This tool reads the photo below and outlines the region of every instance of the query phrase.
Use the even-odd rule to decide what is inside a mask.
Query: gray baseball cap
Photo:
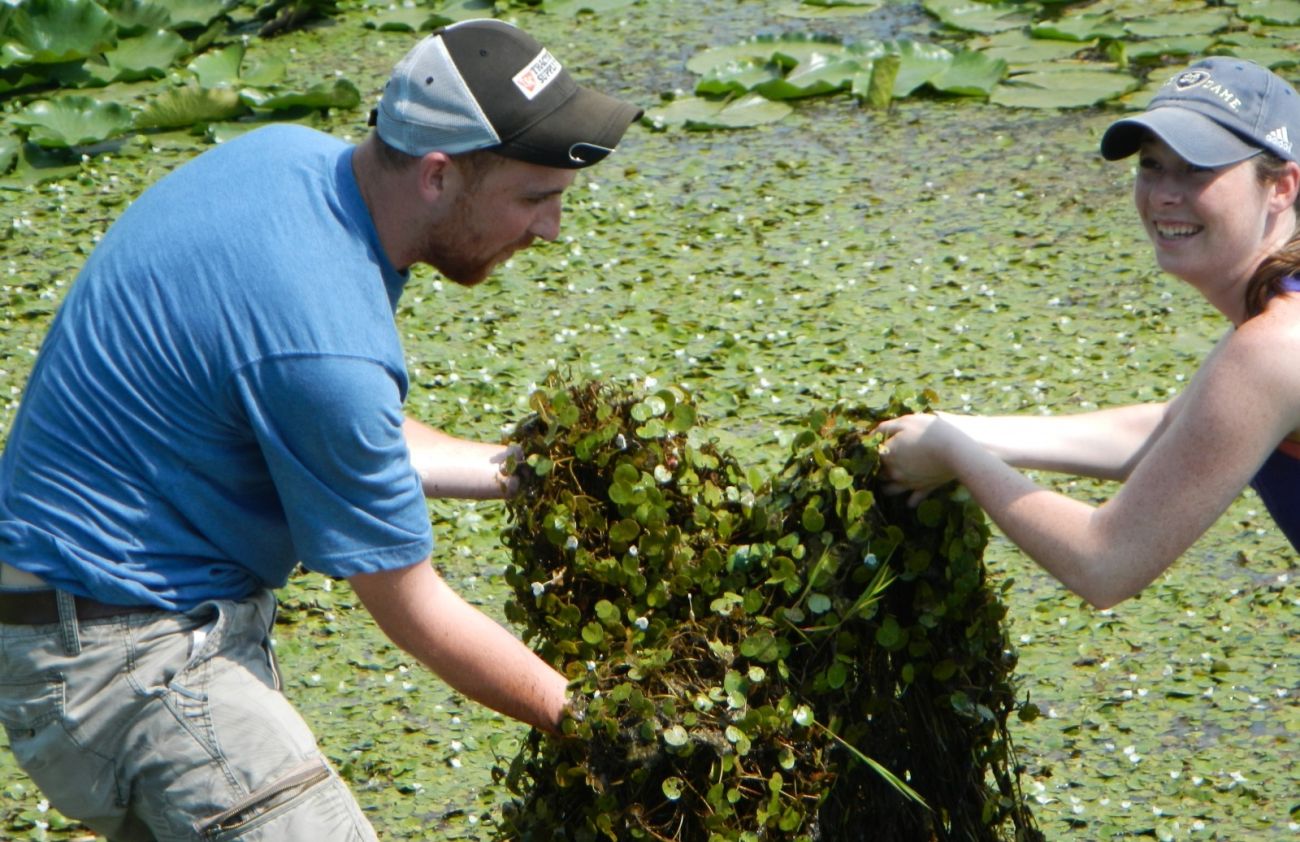
[[[381,139],[398,150],[417,157],[435,150],[454,154],[487,148],[512,158],[546,166],[574,169],[592,165],[611,153],[631,123],[641,117],[641,108],[579,85],[550,52],[522,30],[496,19],[468,20],[439,29],[422,40],[398,62],[371,119]]]
[[[1101,139],[1101,153],[1107,160],[1118,160],[1137,152],[1146,130],[1154,134],[1192,165],[1214,168],[1236,163],[1268,150],[1284,160],[1298,160],[1292,144],[1300,142],[1300,97],[1291,84],[1264,67],[1248,60],[1229,57],[1212,57],[1197,62],[1167,80],[1141,115],[1118,120],[1108,128]]]

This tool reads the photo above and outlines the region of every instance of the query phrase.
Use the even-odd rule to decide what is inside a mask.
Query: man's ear
[[[450,170],[454,169],[450,156],[443,152],[435,151],[426,154],[420,158],[417,167],[419,188],[422,198],[430,202],[436,202],[447,188],[447,177]]]

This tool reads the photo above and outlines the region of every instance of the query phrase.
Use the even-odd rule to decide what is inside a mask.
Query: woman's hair
[[[1248,283],[1245,295],[1246,300],[1247,318],[1257,315],[1263,311],[1271,298],[1283,291],[1282,282],[1288,276],[1300,273],[1300,225],[1290,239],[1278,250],[1266,257],[1256,269]],[[1266,149],[1254,158],[1257,178],[1263,184],[1269,184],[1278,180],[1284,173],[1286,162]],[[1295,207],[1300,218],[1300,195],[1298,193]]]

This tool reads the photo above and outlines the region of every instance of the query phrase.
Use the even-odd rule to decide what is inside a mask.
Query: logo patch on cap
[[[530,101],[540,94],[545,88],[559,76],[563,66],[544,48],[528,65],[513,77],[512,81],[525,97]]]
[[[1199,70],[1190,70],[1177,75],[1171,80],[1176,88],[1181,91],[1186,91],[1211,78],[1207,71]]]
[[[1212,95],[1233,111],[1239,111],[1242,104],[1241,100],[1231,89],[1216,81],[1208,71],[1202,70],[1188,70],[1173,77],[1170,82],[1178,92],[1185,93],[1197,88],[1200,88]]]

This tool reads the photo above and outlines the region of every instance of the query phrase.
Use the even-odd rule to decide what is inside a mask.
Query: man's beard
[[[529,246],[534,238],[526,233],[523,237],[485,256],[484,238],[461,221],[468,216],[468,200],[458,199],[458,206],[444,223],[429,228],[421,250],[419,260],[431,266],[449,280],[467,287],[475,286],[487,278],[495,267],[510,257],[513,253]]]

